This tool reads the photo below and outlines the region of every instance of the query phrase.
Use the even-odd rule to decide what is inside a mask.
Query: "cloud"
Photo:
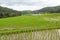
[[[0,5],[6,7],[11,8],[17,10],[36,10],[40,9],[44,7],[51,6],[55,6],[60,5],[60,0],[0,0]]]
[[[43,8],[40,6],[28,6],[24,5],[16,6],[17,5],[12,6],[8,6],[2,5],[3,6],[16,10],[20,11],[27,10],[33,10],[31,11],[36,10]]]

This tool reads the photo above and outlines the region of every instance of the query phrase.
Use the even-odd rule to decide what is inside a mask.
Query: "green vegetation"
[[[40,14],[51,13],[49,14],[56,13],[60,13],[60,6],[52,7],[46,7],[39,10],[31,11],[31,10],[19,11],[14,10],[6,7],[1,7],[0,5],[0,18],[12,17],[16,16],[27,15],[36,14]]]
[[[45,13],[47,14],[37,15],[29,15],[31,16],[25,15],[27,16],[23,15],[25,16],[12,17],[8,18],[4,18],[0,19],[0,33],[4,34],[2,33],[8,33],[21,32],[25,32],[29,31],[27,32],[31,31],[40,30],[51,29],[55,29],[60,28],[60,14],[58,13],[57,15],[56,13],[52,14],[49,14]]]
[[[46,7],[39,10],[32,11],[28,10],[22,11],[18,11],[4,7],[1,7],[0,5],[0,40],[21,40],[19,39],[23,40],[58,40],[60,36],[59,37],[60,33],[59,35],[60,31],[60,6],[52,7]],[[9,17],[9,18],[8,19],[8,17]],[[53,30],[50,30],[51,29]],[[54,29],[55,29],[55,30],[54,31]],[[45,31],[44,32],[44,30],[45,30]],[[35,31],[35,32],[34,33],[34,31]],[[23,34],[23,32],[24,32],[24,33]],[[25,32],[26,32],[26,33],[25,34]],[[6,34],[6,35],[5,36],[5,34]],[[39,37],[39,35],[40,35],[40,36]],[[47,38],[48,38],[49,39],[47,39]]]
[[[37,13],[35,14],[40,13],[60,13],[60,6],[56,6],[52,7],[45,7],[39,10],[34,11],[34,13]]]
[[[0,18],[4,18],[8,17],[19,16],[22,14],[20,13],[22,12],[18,11],[11,9],[5,7],[1,7],[0,5]]]

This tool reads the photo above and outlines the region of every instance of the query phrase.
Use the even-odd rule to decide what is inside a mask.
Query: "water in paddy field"
[[[0,40],[60,40],[60,30],[58,29],[54,29],[56,30],[49,30],[39,31],[29,32],[19,33],[15,34],[11,34],[5,35],[7,34],[3,35],[0,35]]]

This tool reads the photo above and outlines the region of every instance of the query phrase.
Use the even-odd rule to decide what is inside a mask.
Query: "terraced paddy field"
[[[24,16],[18,16],[18,17],[2,18],[0,19],[0,38],[1,40],[53,40],[54,39],[54,40],[59,40],[59,37],[60,37],[59,35],[60,35],[60,30],[59,29],[60,29],[60,14],[59,13],[54,13],[54,14],[30,15],[30,16],[27,15],[27,16],[24,15]],[[17,38],[18,35],[20,35],[22,38],[19,37]],[[12,37],[15,37],[15,39],[12,39]],[[22,33],[21,35],[19,34]],[[26,37],[28,37],[28,39]],[[47,38],[48,36],[49,38]],[[43,30],[45,30],[43,31]],[[43,36],[43,35],[45,35]],[[51,35],[49,36],[49,35]],[[54,29],[54,30],[53,29]],[[39,34],[40,34],[40,35]],[[14,35],[14,36],[13,36]],[[35,35],[35,36],[34,35]],[[42,35],[42,36],[41,35]],[[47,35],[47,36],[46,36]],[[33,36],[34,36],[34,37]],[[45,36],[45,37],[44,36]],[[52,36],[52,37],[51,37]],[[8,39],[7,39],[8,38]],[[19,38],[20,38],[20,39]],[[36,38],[36,39],[35,39]]]

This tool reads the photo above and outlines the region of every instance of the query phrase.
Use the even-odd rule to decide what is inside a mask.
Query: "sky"
[[[38,10],[44,7],[54,6],[58,6],[59,5],[60,7],[60,0],[0,0],[0,6],[6,7],[16,10],[20,11],[27,10],[33,10],[31,11],[35,10]]]

